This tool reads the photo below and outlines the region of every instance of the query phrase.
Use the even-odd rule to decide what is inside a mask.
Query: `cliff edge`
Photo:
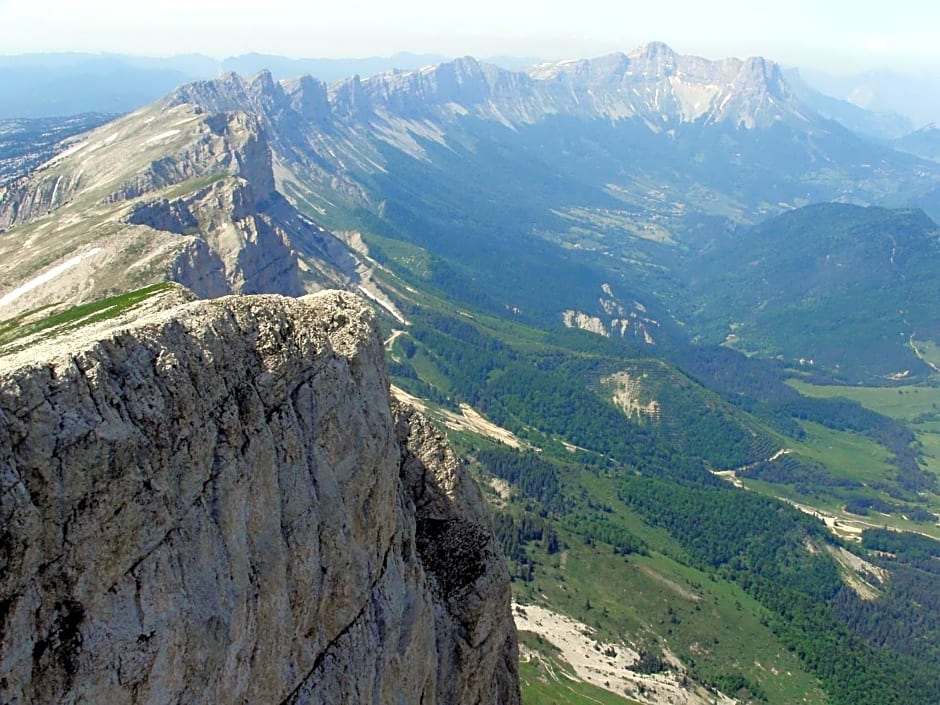
[[[363,703],[516,704],[519,696],[508,574],[496,546],[481,496],[437,431],[410,408],[392,407],[379,332],[370,309],[350,294],[327,292],[298,299],[262,295],[193,302],[139,319],[89,325],[66,338],[46,341],[0,360],[0,703]]]

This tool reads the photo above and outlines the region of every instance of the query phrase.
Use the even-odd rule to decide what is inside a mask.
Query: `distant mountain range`
[[[566,156],[548,167],[562,172],[582,168],[581,180],[594,189],[632,193],[630,187],[618,185],[624,163],[645,172],[666,171],[665,188],[701,178],[707,188],[733,197],[728,209],[745,214],[777,209],[779,202],[798,203],[833,198],[876,199],[921,188],[909,182],[916,162],[865,141],[820,116],[794,93],[777,65],[762,59],[713,61],[674,54],[667,46],[653,43],[631,54],[539,65],[526,72],[511,72],[467,57],[415,71],[392,72],[363,79],[353,77],[330,85],[308,78],[279,83],[265,72],[249,81],[232,74],[215,81],[192,84],[177,91],[171,101],[196,103],[211,111],[241,109],[260,114],[277,139],[301,133],[349,131],[346,141],[320,150],[318,163],[329,172],[376,171],[348,143],[368,141],[372,152],[391,146],[427,162],[429,148],[457,132],[472,132],[484,123],[497,131],[489,139],[518,144],[528,139],[563,140],[561,124],[574,120],[582,131],[614,130],[615,140],[599,134],[584,137],[596,144],[594,153],[572,152],[559,142],[555,151],[540,145],[539,158],[551,163],[560,153]],[[778,193],[769,203],[753,180],[771,177]],[[748,181],[715,185],[739,169],[752,172]],[[348,152],[342,167],[337,159],[340,151]],[[893,184],[882,179],[892,173]]]
[[[401,53],[386,57],[335,59],[322,58],[294,59],[275,55],[252,53],[219,60],[199,54],[159,58],[112,54],[61,53],[0,56],[0,91],[5,98],[0,108],[0,118],[37,118],[69,116],[84,113],[122,113],[131,111],[159,98],[184,83],[199,79],[210,79],[233,71],[248,76],[266,70],[279,79],[309,74],[329,83],[355,75],[367,76],[394,69],[412,69],[445,61],[446,57],[438,55]],[[534,63],[535,59],[494,56],[493,61],[509,68],[519,68]]]
[[[309,74],[329,84],[356,75],[366,77],[395,69],[411,70],[448,61],[448,57],[435,54],[400,53],[386,57],[348,58],[291,58],[269,54],[252,53],[220,59],[197,54],[157,58],[118,54],[61,53],[0,56],[0,90],[6,98],[0,108],[0,118],[62,117],[87,112],[110,113],[127,112],[155,100],[187,81],[214,78],[231,71],[248,77],[266,69],[278,80]],[[785,73],[793,89],[819,113],[839,122],[862,135],[888,139],[899,137],[930,121],[940,122],[940,110],[933,100],[938,88],[929,76],[871,72],[852,77],[834,77],[813,69],[790,69]],[[536,57],[495,56],[484,61],[512,70],[520,70],[540,63]]]
[[[63,143],[70,138],[115,118],[115,115],[95,113],[83,113],[75,116],[64,118],[0,119],[0,184],[27,173],[39,166],[64,148]]]
[[[670,274],[689,266],[684,257],[769,216],[815,202],[838,200],[864,205],[920,205],[939,213],[940,165],[864,139],[814,110],[776,64],[763,59],[710,61],[678,54],[658,42],[630,52],[593,59],[539,64],[525,71],[511,71],[470,58],[327,83],[309,76],[278,81],[269,71],[246,79],[235,73],[184,85],[157,102],[69,142],[67,150],[34,173],[0,188],[0,227],[8,231],[0,249],[0,285],[14,289],[85,249],[110,253],[81,259],[64,277],[34,287],[13,308],[89,297],[172,277],[203,295],[267,290],[293,293],[329,285],[362,288],[401,317],[392,301],[402,293],[382,284],[382,267],[487,311],[545,325],[572,325],[658,344],[680,335],[667,311],[675,284]],[[355,245],[345,231],[363,232],[372,250]],[[43,235],[56,222],[56,239]]]
[[[861,108],[878,113],[901,114],[910,119],[915,127],[921,127],[930,122],[940,123],[940,76],[934,71],[927,70],[904,72],[885,70],[872,70],[856,74],[834,75],[821,71],[806,68],[800,71],[807,82],[823,93],[851,103]]]
[[[880,141],[897,139],[914,131],[914,121],[899,112],[888,112],[887,106],[882,106],[880,111],[863,107],[844,99],[835,98],[815,88],[806,81],[799,70],[791,69],[786,72],[787,80],[801,100],[810,106],[823,117],[836,121],[861,136]]]
[[[940,162],[940,129],[935,124],[931,123],[918,130],[895,140],[892,144],[896,150],[910,153],[923,158]]]

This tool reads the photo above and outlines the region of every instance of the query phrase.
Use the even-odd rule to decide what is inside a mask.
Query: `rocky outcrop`
[[[571,310],[566,310],[562,312],[562,321],[566,328],[576,328],[600,335],[606,337],[610,337],[610,333],[607,329],[603,321],[598,317],[587,314],[583,312]]]
[[[149,226],[155,229],[182,235],[191,234],[198,230],[198,222],[182,200],[170,201],[166,199],[159,199],[154,201],[135,204],[126,217],[127,223]]]
[[[515,634],[509,609],[508,575],[489,528],[484,502],[439,433],[410,408],[391,409],[381,341],[371,310],[351,295],[328,292],[296,300],[273,296],[197,301],[135,321],[87,326],[65,341],[46,342],[0,360],[0,703],[518,703]]]
[[[0,232],[50,212],[67,202],[70,197],[86,183],[83,174],[59,174],[46,178],[36,179],[33,184],[28,177],[23,177],[7,185],[0,189]]]

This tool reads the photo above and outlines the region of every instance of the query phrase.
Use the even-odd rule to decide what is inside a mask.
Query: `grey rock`
[[[365,304],[349,294],[326,292],[298,299],[261,295],[192,302],[139,319],[87,325],[67,340],[50,340],[0,360],[0,703],[519,703],[515,634],[509,607],[508,574],[491,532],[484,502],[439,432],[411,409],[391,406],[382,346],[374,316]]]

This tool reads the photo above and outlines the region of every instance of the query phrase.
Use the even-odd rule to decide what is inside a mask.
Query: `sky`
[[[877,67],[940,72],[940,4],[921,0],[897,0],[875,3],[841,0],[790,0],[783,2],[725,0],[635,1],[589,0],[543,1],[481,0],[460,3],[420,0],[340,0],[299,2],[287,0],[153,0],[149,3],[106,0],[0,0],[0,54],[68,51],[122,53],[153,56],[199,53],[219,58],[252,52],[269,53],[297,58],[386,56],[402,51],[483,58],[504,55],[556,59],[594,56],[615,51],[628,51],[650,41],[664,41],[680,52],[713,58],[760,55],[788,64],[845,73]]]

